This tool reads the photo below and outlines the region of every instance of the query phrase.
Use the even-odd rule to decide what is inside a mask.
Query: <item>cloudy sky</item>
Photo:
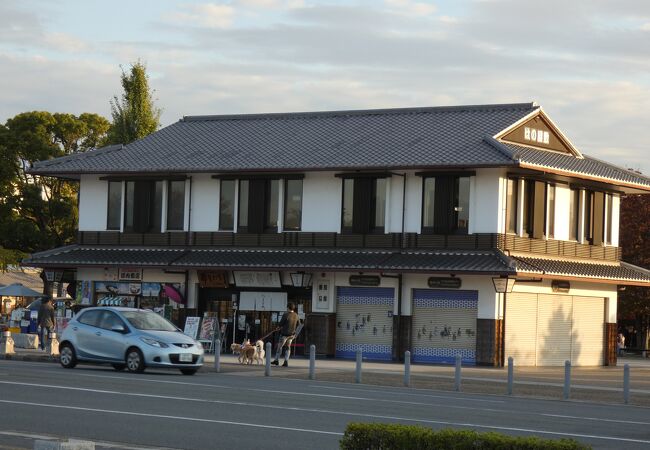
[[[425,106],[538,101],[582,152],[650,174],[650,142],[647,138],[650,118],[650,0],[386,0],[382,1],[286,0],[239,0],[206,2],[173,0],[1,0],[0,5],[0,122],[22,111],[95,112],[110,117],[109,99],[119,92],[120,66],[141,59],[146,62],[159,107],[163,107],[162,125],[167,125],[186,115]]]

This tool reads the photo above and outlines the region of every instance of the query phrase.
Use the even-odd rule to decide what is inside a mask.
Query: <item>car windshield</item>
[[[140,330],[172,331],[177,331],[176,327],[168,321],[156,313],[144,311],[123,311],[122,314],[133,327]]]

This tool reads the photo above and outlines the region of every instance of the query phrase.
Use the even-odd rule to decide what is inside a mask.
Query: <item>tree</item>
[[[153,91],[150,90],[148,82],[149,78],[146,72],[146,66],[141,62],[132,63],[129,73],[122,71],[121,82],[123,90],[121,98],[115,97],[110,101],[113,121],[109,134],[108,144],[127,144],[155,132],[160,127],[160,116],[163,111],[154,105]]]
[[[647,269],[650,268],[650,195],[628,195],[622,198],[620,218],[620,245],[622,249],[623,260],[630,263]],[[643,337],[637,341],[637,345],[648,349],[648,336],[650,332],[650,289],[644,287],[626,286],[625,290],[619,293],[619,317],[624,318],[634,317],[636,324],[636,329],[641,333],[636,336]]]
[[[78,116],[40,111],[20,113],[8,120],[4,126],[0,126],[0,156],[3,162],[0,172],[0,245],[3,265],[17,264],[25,253],[30,253],[68,244],[74,241],[78,215],[77,206],[78,187],[76,183],[50,177],[32,176],[26,172],[34,162],[54,158],[89,149],[98,145],[106,137],[110,124],[106,119],[96,114],[85,113]]]

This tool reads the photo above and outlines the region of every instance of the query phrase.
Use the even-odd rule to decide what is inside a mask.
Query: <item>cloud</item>
[[[166,15],[165,19],[170,22],[177,25],[187,25],[193,27],[200,27],[220,29],[232,26],[235,14],[235,10],[231,5],[208,3],[206,4],[199,4],[186,6],[183,11],[177,11]]]
[[[434,4],[425,2],[419,2],[411,0],[384,0],[384,2],[389,8],[389,10],[395,11],[401,14],[420,16],[432,15],[437,9]]]

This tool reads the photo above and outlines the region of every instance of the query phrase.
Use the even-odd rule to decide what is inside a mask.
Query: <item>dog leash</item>
[[[258,339],[258,340],[262,340],[262,341],[274,333],[280,330],[278,329],[276,329],[272,331],[266,335]]]

